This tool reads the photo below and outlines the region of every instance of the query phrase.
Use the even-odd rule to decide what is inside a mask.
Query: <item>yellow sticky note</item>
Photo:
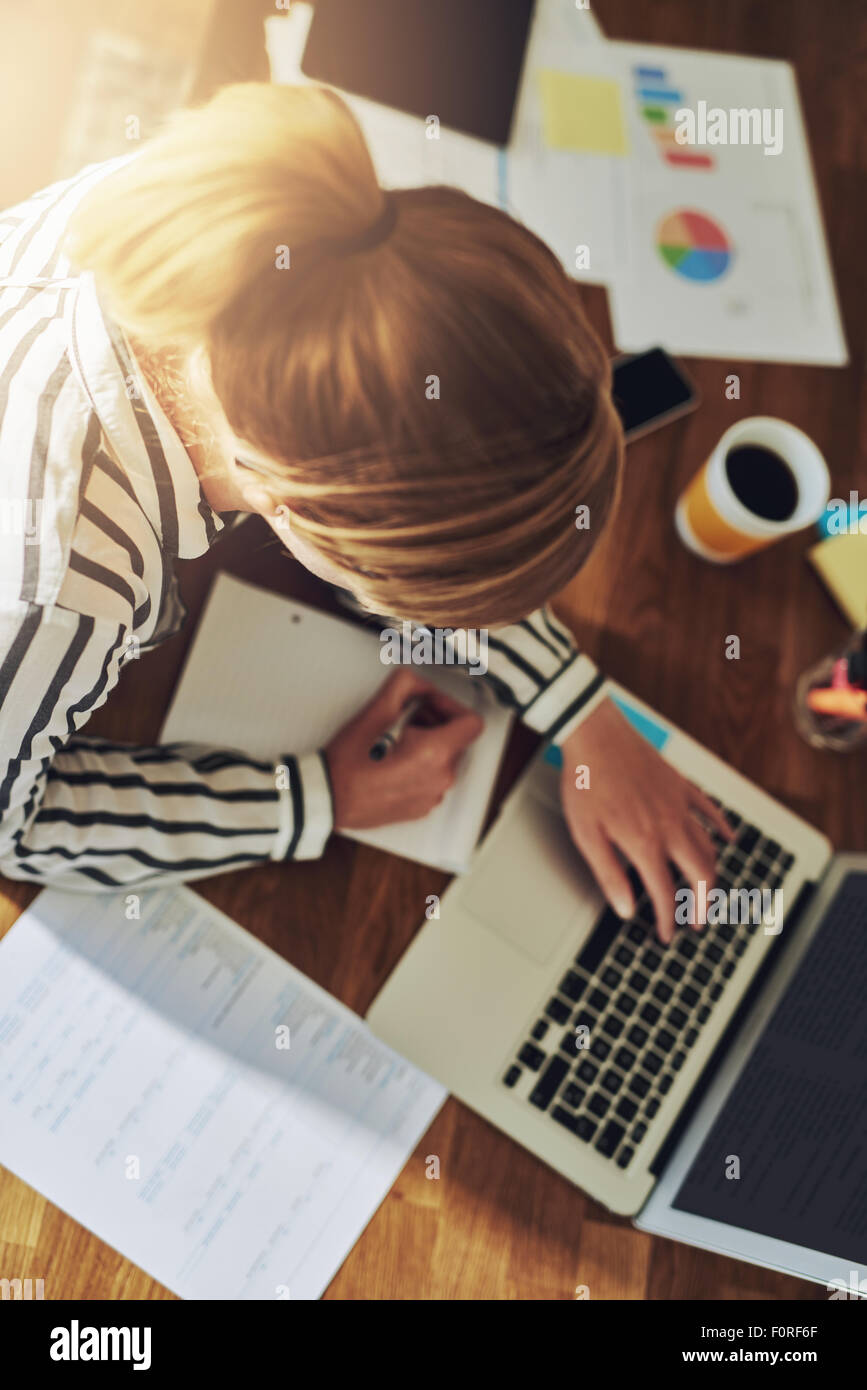
[[[851,624],[860,629],[867,625],[867,534],[859,532],[852,534],[834,534],[824,539],[808,551],[809,559],[829,589]]]
[[[627,131],[623,115],[619,82],[609,78],[581,75],[549,69],[539,71],[543,113],[544,142],[552,149],[579,151],[621,156],[628,153]]]

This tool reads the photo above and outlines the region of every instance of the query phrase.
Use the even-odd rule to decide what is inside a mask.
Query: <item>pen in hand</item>
[[[405,729],[409,725],[424,703],[424,696],[415,696],[408,700],[397,717],[376,740],[369,750],[369,758],[373,761],[380,761],[396,748]]]

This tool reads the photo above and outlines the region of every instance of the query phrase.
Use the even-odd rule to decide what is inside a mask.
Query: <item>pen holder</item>
[[[864,634],[856,632],[846,646],[827,656],[803,673],[797,682],[794,700],[795,723],[800,734],[812,747],[839,752],[852,751],[859,747],[867,747],[867,721],[851,720],[814,711],[807,703],[808,693],[814,689],[830,687],[835,667],[840,658],[847,658],[856,651],[863,650]]]

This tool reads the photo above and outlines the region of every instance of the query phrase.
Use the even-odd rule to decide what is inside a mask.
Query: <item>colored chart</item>
[[[733,256],[733,249],[725,233],[718,224],[702,213],[691,210],[680,210],[668,214],[657,227],[656,243],[663,260],[677,273],[689,280],[707,282],[718,279],[726,270]]]
[[[636,99],[642,117],[649,127],[660,154],[666,163],[675,166],[683,166],[695,169],[711,169],[715,166],[713,157],[705,153],[687,149],[677,143],[672,119],[676,110],[685,105],[684,94],[669,80],[666,69],[640,65],[632,67]]]

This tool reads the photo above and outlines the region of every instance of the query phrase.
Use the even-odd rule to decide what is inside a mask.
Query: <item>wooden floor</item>
[[[811,751],[797,737],[790,714],[796,674],[840,641],[846,627],[805,562],[806,534],[727,572],[702,564],[681,548],[671,527],[675,498],[726,427],[739,418],[757,413],[784,416],[811,434],[830,461],[836,496],[867,492],[867,412],[864,393],[865,282],[864,225],[867,157],[862,98],[867,66],[867,14],[859,0],[800,1],[708,0],[593,0],[607,36],[783,57],[796,63],[852,358],[848,370],[695,361],[688,364],[705,398],[700,411],[629,449],[627,489],[618,519],[584,573],[559,600],[558,608],[606,670],[827,833],[838,847],[867,850],[865,757],[838,758]],[[585,1284],[592,1299],[819,1299],[821,1288],[636,1233],[455,1101],[449,1100],[325,1295],[334,1299],[569,1299]],[[201,893],[351,1007],[363,1014],[423,918],[425,895],[442,891],[446,876],[334,838],[321,861],[231,874],[198,886]],[[9,1277],[44,1278],[46,1298],[167,1298],[172,1296],[12,1176],[0,1172],[0,1270]],[[191,615],[185,633],[126,671],[120,688],[87,729],[129,741],[155,738],[208,584],[220,567],[298,596],[321,598],[321,588],[266,540],[265,530],[252,520],[201,561],[184,565],[182,581]],[[31,889],[5,882],[0,904],[2,932],[33,895]],[[590,290],[589,311],[610,342],[604,295]],[[726,400],[723,379],[733,371],[741,377],[741,400]],[[512,752],[507,778],[533,745],[526,735]],[[425,1179],[425,1157],[439,1155],[441,1179]],[[740,661],[725,659],[726,638],[740,636]]]

